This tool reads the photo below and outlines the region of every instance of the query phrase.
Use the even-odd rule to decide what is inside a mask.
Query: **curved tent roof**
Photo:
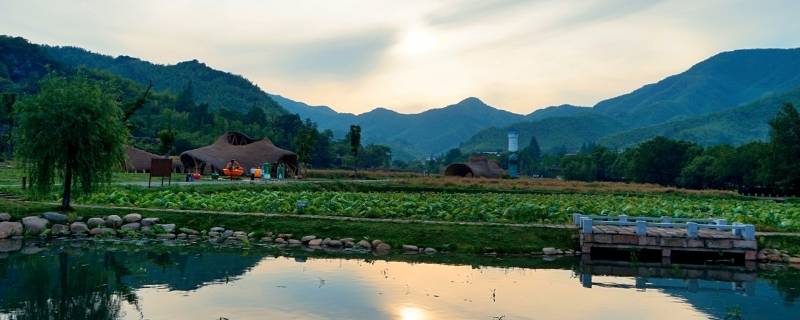
[[[454,163],[447,166],[444,172],[445,176],[476,177],[495,178],[499,178],[503,175],[503,171],[495,160],[489,160],[481,156],[471,156],[467,162],[463,163]]]
[[[222,135],[211,145],[183,152],[180,156],[181,161],[186,169],[205,171],[206,167],[212,171],[221,171],[230,160],[237,160],[243,168],[248,168],[260,167],[263,163],[284,163],[287,167],[287,172],[295,172],[298,166],[298,157],[295,153],[277,147],[267,138],[257,140],[238,132],[229,132]]]
[[[151,163],[151,159],[164,159],[165,157],[160,155],[154,154],[134,147],[128,146],[126,148],[126,155],[124,167],[127,172],[137,172],[150,171]],[[181,168],[181,164],[173,160],[173,170],[178,170]]]

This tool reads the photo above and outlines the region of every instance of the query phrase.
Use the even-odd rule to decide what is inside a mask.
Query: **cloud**
[[[476,1],[472,2],[464,1],[458,1],[453,3],[453,5],[445,6],[430,14],[426,18],[426,22],[431,25],[449,25],[463,23],[472,23],[484,19],[488,16],[505,12],[523,5],[528,5],[538,1],[522,0],[488,0],[484,1]]]

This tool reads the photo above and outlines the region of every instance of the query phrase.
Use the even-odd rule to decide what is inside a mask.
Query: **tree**
[[[461,151],[460,148],[451,148],[445,155],[442,162],[444,165],[448,165],[456,162],[463,161],[464,157],[464,156]]]
[[[80,193],[90,193],[100,183],[110,181],[113,169],[118,168],[124,158],[124,147],[127,137],[127,131],[121,119],[123,115],[116,98],[103,92],[97,83],[88,79],[84,74],[80,73],[72,77],[49,76],[42,81],[40,92],[36,95],[25,99],[15,105],[18,128],[15,132],[16,154],[26,169],[34,193],[47,194],[57,179],[63,181],[62,209],[69,209],[74,184]]]
[[[663,185],[675,185],[683,167],[692,159],[700,153],[701,148],[695,144],[683,141],[674,141],[660,136],[643,143],[636,147],[630,159],[631,163],[627,167],[627,177],[636,182],[655,183]]]
[[[295,144],[297,147],[298,159],[302,168],[302,164],[308,164],[312,162],[313,149],[317,141],[317,134],[316,125],[308,118],[305,123],[301,127],[295,139]]]
[[[176,135],[176,131],[172,127],[168,127],[170,128],[163,129],[158,132],[158,137],[160,142],[159,149],[159,153],[163,155],[168,155],[172,152],[175,145]]]
[[[774,177],[776,186],[779,190],[785,193],[795,194],[800,194],[800,115],[792,104],[787,103],[770,122],[770,142],[772,150],[772,176]]]
[[[358,159],[358,154],[361,147],[361,130],[360,126],[356,125],[351,125],[350,130],[348,134],[348,139],[350,143],[350,147],[351,153],[354,159],[353,170],[354,168],[354,175],[357,175]]]
[[[13,150],[12,132],[14,125],[14,117],[13,106],[16,101],[16,94],[5,93],[0,95],[0,162],[11,155],[10,154]]]
[[[189,81],[184,89],[177,97],[175,103],[175,110],[182,112],[190,112],[195,109],[195,104],[193,88],[191,80]]]

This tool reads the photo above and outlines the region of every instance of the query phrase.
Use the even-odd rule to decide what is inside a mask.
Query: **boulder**
[[[789,263],[794,264],[800,264],[800,257],[790,257],[788,261]]]
[[[70,225],[70,231],[73,233],[77,234],[81,234],[89,232],[89,228],[88,227],[85,223],[81,222],[75,222],[71,224]]]
[[[311,239],[313,240],[308,241],[308,245],[311,246],[321,246],[322,242],[322,239]]]
[[[156,236],[160,239],[175,239],[176,237],[176,235],[171,233],[163,233]]]
[[[172,233],[175,231],[176,227],[176,225],[174,224],[157,224],[167,233]],[[144,226],[144,223],[141,224]]]
[[[11,215],[7,213],[0,213],[0,222],[10,221],[11,219]]]
[[[52,223],[65,223],[68,221],[68,217],[66,215],[56,212],[46,212],[42,214],[42,217],[48,220]]]
[[[437,250],[434,248],[427,247],[429,248],[425,248],[423,252],[426,254],[433,254],[437,253]]]
[[[278,234],[277,237],[278,238],[288,239],[292,238],[293,234]]]
[[[391,250],[391,246],[385,243],[381,242],[376,246],[374,247],[375,251],[384,252],[386,252]]]
[[[249,236],[248,238],[247,234],[242,233],[240,234],[236,234],[234,235],[235,239],[236,239],[243,242],[249,240]]]
[[[406,244],[402,245],[402,249],[405,251],[409,251],[418,252],[419,250],[419,248],[417,246],[413,245],[404,245]]]
[[[376,239],[372,241],[371,244],[372,247],[376,247],[379,245],[377,244],[383,243],[383,241]]]
[[[225,232],[225,228],[219,227],[211,227],[209,231],[218,233],[222,233]]]
[[[273,241],[274,240],[270,237],[264,237],[260,239],[261,242],[268,243],[272,243]]]
[[[0,222],[0,239],[4,239],[17,236],[23,236],[23,227],[22,223],[18,222],[10,222],[6,221],[4,222]]]
[[[558,255],[563,254],[563,252],[562,250],[550,247],[547,247],[542,249],[542,253],[545,255]]]
[[[69,235],[70,231],[68,226],[63,224],[54,224],[51,228],[51,234],[55,236],[58,236]]]
[[[141,224],[137,222],[133,222],[135,223],[128,223],[120,227],[121,230],[128,230],[137,231],[141,229]]]
[[[286,240],[282,238],[279,237],[274,240],[275,243],[280,245],[282,244],[286,244]]]
[[[184,233],[188,235],[197,235],[200,233],[196,230],[187,228],[179,228],[179,232]]]
[[[45,231],[49,222],[47,219],[41,218],[37,216],[30,216],[22,218],[22,223],[24,227],[25,232],[31,235],[38,235]]]
[[[222,233],[222,237],[224,238],[228,238],[232,236],[233,236],[234,232],[235,231],[230,230],[226,230],[226,231]]]
[[[294,246],[298,246],[302,244],[302,242],[298,240],[294,239],[289,239],[288,242],[289,245]]]
[[[217,238],[221,236],[220,232],[214,231],[209,231],[208,234],[208,236],[212,238]]]
[[[17,251],[21,249],[22,247],[22,240],[0,239],[0,253],[4,253]]]
[[[116,231],[114,229],[106,227],[97,227],[92,229],[91,229],[89,233],[94,236],[99,236],[116,235]]]
[[[123,220],[120,216],[116,215],[110,215],[105,218],[105,226],[107,227],[114,228],[118,228],[123,225]]]
[[[160,220],[159,218],[154,218],[150,217],[152,218],[146,218],[142,219],[140,223],[141,223],[142,226],[151,226],[156,224],[161,221]]]
[[[325,238],[324,240],[323,238],[322,244],[323,246],[327,246],[328,244],[331,240],[330,238]]]
[[[343,246],[343,243],[339,240],[329,240],[327,244],[327,246],[331,247],[338,248]]]
[[[46,249],[44,248],[33,245],[29,246],[27,246],[23,248],[20,252],[24,255],[32,255],[37,254],[44,251]]]
[[[132,213],[125,215],[123,218],[123,222],[127,224],[130,223],[136,223],[142,220],[142,216],[140,214],[136,213]]]
[[[372,247],[371,243],[369,241],[365,240],[361,240],[357,242],[356,245],[362,248],[369,249],[373,248]]]
[[[308,235],[301,238],[301,242],[306,243],[310,242],[312,240],[316,239],[316,236],[312,235]]]
[[[87,226],[90,228],[96,228],[105,226],[105,220],[101,218],[94,217],[87,220]]]

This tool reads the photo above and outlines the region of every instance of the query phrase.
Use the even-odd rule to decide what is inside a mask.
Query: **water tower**
[[[508,133],[508,153],[509,151],[508,160],[508,175],[512,178],[518,178],[518,142],[519,134],[517,130],[512,129]]]

